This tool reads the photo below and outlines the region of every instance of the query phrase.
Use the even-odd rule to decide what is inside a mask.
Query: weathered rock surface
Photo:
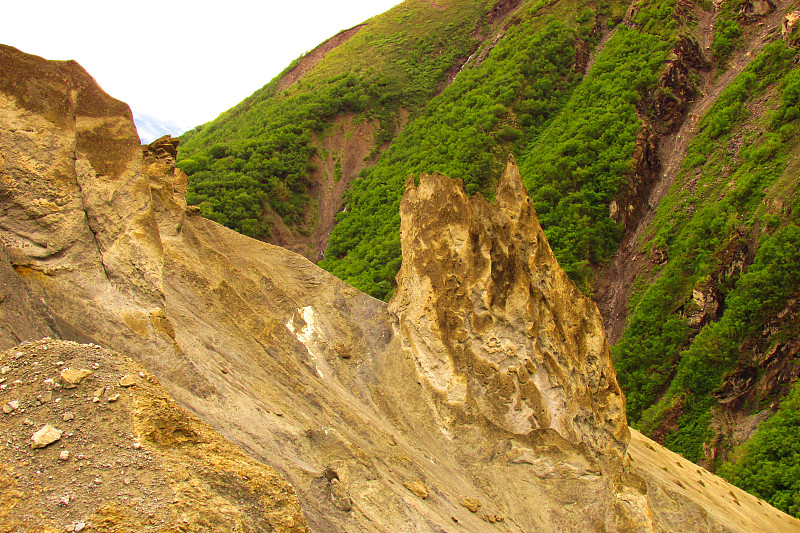
[[[128,358],[97,346],[57,340],[44,340],[26,343],[0,354],[0,362],[15,361],[13,393],[21,398],[25,411],[7,415],[3,421],[3,444],[0,457],[0,531],[61,531],[81,523],[86,530],[106,532],[139,531],[268,531],[297,533],[309,531],[293,488],[273,469],[253,459],[205,424],[179,407],[149,373],[133,388],[117,389],[118,401],[112,404],[94,404],[87,397],[89,382],[59,391],[58,401],[39,406],[32,399],[44,376],[58,376],[61,364],[98,366],[93,380],[114,388],[123,374],[142,370]],[[29,428],[21,423],[26,415],[44,426],[31,437]]]
[[[401,206],[403,262],[398,278],[398,288],[388,309],[397,316],[397,326],[405,348],[415,358],[422,378],[452,419],[473,424],[485,421],[510,434],[537,441],[539,446],[568,447],[585,456],[575,468],[576,474],[599,473],[604,463],[611,471],[619,468],[628,439],[623,396],[618,386],[605,339],[602,320],[594,303],[584,297],[559,266],[543,233],[514,161],[510,160],[497,189],[495,206],[479,196],[469,200],[459,182],[440,175],[422,174],[418,188],[409,180]]]
[[[318,532],[417,531],[770,531],[798,529],[798,522],[700,470],[705,486],[670,476],[680,459],[626,428],[624,410],[596,309],[575,290],[555,263],[511,163],[495,204],[466,197],[455,182],[439,176],[425,178],[404,200],[404,265],[399,289],[390,307],[354,290],[290,251],[247,238],[186,211],[186,176],[174,167],[169,148],[140,149],[127,106],[105,95],[77,64],[47,61],[0,46],[0,236],[8,258],[0,278],[20,294],[12,308],[39,319],[28,331],[2,313],[0,340],[11,345],[43,335],[100,344],[135,358],[154,378],[104,349],[45,341],[47,356],[32,344],[6,351],[0,365],[9,368],[0,403],[20,399],[20,408],[3,415],[2,423],[21,435],[11,440],[56,468],[68,468],[107,451],[129,454],[126,464],[96,465],[75,476],[84,489],[60,506],[64,492],[38,490],[35,465],[14,447],[0,449],[2,498],[29,495],[0,510],[0,521],[22,520],[28,529],[89,524],[92,530],[279,530],[270,509],[294,509],[288,485],[264,465],[271,465],[292,484],[310,529]],[[63,368],[93,369],[93,377],[39,405],[40,380],[57,378]],[[65,427],[60,443],[31,452],[29,436],[46,422]],[[150,380],[157,379],[177,402],[248,453],[247,457],[179,407]],[[300,512],[288,512],[284,530],[304,528]],[[423,500],[403,485],[421,479],[429,495]],[[135,386],[122,388],[120,378],[139,375]],[[481,502],[475,514],[461,503],[467,498]],[[410,226],[418,209],[432,217]],[[67,461],[58,461],[62,445],[71,452]],[[83,439],[85,430],[105,440]]]

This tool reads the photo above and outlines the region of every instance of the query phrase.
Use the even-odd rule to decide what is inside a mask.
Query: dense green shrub
[[[678,420],[678,428],[667,437],[664,444],[693,460],[702,458],[702,446],[711,434],[708,425],[715,402],[713,394],[740,359],[742,342],[759,338],[765,323],[783,309],[789,299],[797,297],[800,284],[800,233],[795,223],[762,214],[764,192],[781,179],[796,187],[796,178],[782,175],[794,149],[790,141],[798,129],[798,114],[792,110],[800,94],[800,70],[795,68],[796,51],[779,42],[767,45],[759,56],[731,83],[700,123],[700,129],[690,146],[682,177],[662,202],[656,214],[652,245],[668,251],[669,262],[648,282],[638,282],[648,288],[636,297],[628,328],[612,351],[620,382],[627,395],[629,419],[645,431],[656,429],[667,411],[679,397],[685,406]],[[745,273],[737,277],[724,276],[724,250],[744,237],[753,223],[771,229],[758,244],[756,257]],[[692,305],[692,290],[713,282],[720,301],[722,316],[699,329],[690,327],[683,311]],[[749,120],[749,103],[765,94],[773,94],[773,111],[760,121],[767,124],[767,131],[743,127]],[[730,142],[746,135],[746,142]]]
[[[609,216],[609,205],[632,172],[632,158],[641,124],[636,107],[641,97],[653,88],[670,44],[659,37],[621,27],[608,43],[592,69],[575,92],[563,111],[543,133],[532,140],[521,165],[522,174],[533,199],[543,227],[560,264],[574,280],[587,286],[591,275],[590,264],[601,264],[614,252],[621,236],[622,230]]]

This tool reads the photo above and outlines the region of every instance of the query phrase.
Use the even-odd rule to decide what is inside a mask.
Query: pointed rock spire
[[[604,470],[618,467],[629,438],[623,397],[618,386],[600,316],[594,303],[582,295],[558,265],[543,233],[512,156],[497,189],[497,201],[494,205],[479,196],[468,198],[459,182],[438,174],[423,174],[417,187],[408,187],[401,203],[402,266],[397,278],[398,288],[389,306],[406,349],[415,356],[420,377],[445,409],[459,409],[463,416],[485,419],[492,426],[515,435],[538,439],[576,450],[589,450],[590,463]]]

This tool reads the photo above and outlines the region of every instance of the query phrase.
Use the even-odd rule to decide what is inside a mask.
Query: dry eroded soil
[[[12,348],[0,355],[0,396],[2,437],[0,463],[0,532],[110,531],[307,531],[305,520],[291,487],[271,468],[249,458],[199,420],[178,407],[152,377],[123,356],[94,345],[44,339]],[[60,439],[42,448],[32,449],[32,435],[47,424],[61,431]],[[67,369],[92,371],[73,387],[64,377]]]

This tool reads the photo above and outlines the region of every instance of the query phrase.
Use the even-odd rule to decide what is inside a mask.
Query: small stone
[[[55,386],[55,382],[52,378],[48,378],[43,381],[43,385],[45,388],[45,390],[53,390]]]
[[[103,480],[99,477],[95,477],[93,481],[96,484],[102,484]]]
[[[411,481],[404,483],[404,486],[410,491],[422,499],[425,499],[430,495],[427,487],[423,481],[419,479],[416,479]]]
[[[115,402],[119,399],[120,395],[120,394],[117,393],[107,398],[107,401],[110,403]]]
[[[44,392],[39,394],[36,399],[40,404],[44,404],[52,400],[53,394],[52,390],[48,390]]]
[[[74,525],[74,532],[77,533],[78,533],[84,530],[86,526],[86,523],[84,522],[79,522]]]
[[[37,431],[31,438],[31,448],[36,449],[43,448],[50,444],[59,440],[63,432],[48,424]]]
[[[68,460],[69,456],[69,451],[67,450],[62,450],[59,455],[59,459],[63,461],[64,461]]]
[[[139,377],[144,379],[145,377],[145,376],[144,372],[140,371],[141,372],[138,372]]]
[[[34,424],[34,422],[28,418],[26,418],[23,420],[23,424],[27,426],[33,426]]]
[[[469,498],[462,498],[461,502],[460,502],[462,506],[466,507],[467,509],[473,513],[477,513],[477,512],[481,505],[479,499]]]
[[[87,369],[74,369],[68,368],[61,371],[60,377],[63,382],[63,386],[68,389],[76,387],[82,380],[92,376],[93,372]]]
[[[102,394],[106,391],[105,390],[104,388],[97,388],[93,393],[93,397],[99,398],[100,397],[104,395]]]
[[[60,498],[60,505],[62,506],[66,506],[69,504],[70,500],[70,496],[69,495],[65,495]]]
[[[10,400],[3,405],[3,411],[6,415],[11,413],[19,407],[19,401],[17,400]]]
[[[4,367],[0,368],[0,375],[4,375],[8,373],[10,370],[11,369],[7,366],[2,366]]]
[[[352,510],[352,502],[344,487],[338,478],[336,478],[330,481],[330,495],[332,503],[339,509],[345,512],[348,512]]]
[[[120,379],[119,384],[120,386],[125,387],[130,387],[136,384],[136,381],[132,374],[127,374]]]
[[[141,448],[141,443],[137,441],[138,442],[134,442],[133,447],[133,448],[138,450],[139,449]]]
[[[74,413],[73,413],[71,411],[65,412],[62,417],[62,420],[65,421],[70,421],[74,419]]]
[[[123,480],[123,484],[127,486],[128,485],[132,482],[131,478],[129,477],[125,477]]]
[[[92,398],[92,402],[97,403],[100,401],[99,397],[95,396]]]

